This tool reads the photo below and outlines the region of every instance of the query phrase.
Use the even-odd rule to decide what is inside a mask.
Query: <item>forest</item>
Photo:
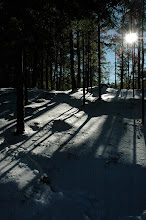
[[[0,35],[1,41],[0,45],[1,51],[0,58],[2,62],[0,69],[1,78],[0,83],[0,87],[17,87],[18,111],[19,133],[23,133],[24,103],[28,104],[27,88],[37,88],[49,90],[61,90],[74,89],[83,87],[83,104],[85,101],[85,88],[99,86],[99,99],[101,99],[101,84],[108,82],[111,63],[106,61],[106,54],[109,49],[115,51],[115,79],[114,86],[121,89],[125,88],[144,89],[144,80],[145,76],[144,65],[144,36],[145,8],[144,1],[130,0],[125,0],[121,1],[117,0],[109,1],[105,0],[101,2],[92,0],[85,3],[76,0],[70,1],[44,0],[38,1],[32,0],[28,2],[0,1],[1,31]],[[137,32],[138,36],[138,40],[135,44],[125,43],[125,33]],[[110,30],[114,30],[114,32],[109,33]]]
[[[136,220],[146,220],[146,92],[145,35],[146,31],[145,0],[89,0],[85,1],[79,0],[20,0],[0,0],[0,133],[0,215],[2,220]]]

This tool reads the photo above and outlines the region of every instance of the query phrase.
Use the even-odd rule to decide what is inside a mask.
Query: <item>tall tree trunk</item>
[[[17,78],[17,89],[16,87],[17,93],[17,129],[16,134],[18,135],[23,134],[24,130],[24,81],[23,64],[23,48],[21,47],[18,48],[17,57],[17,66],[16,70]]]
[[[25,78],[25,105],[28,105],[29,101],[28,100],[28,79],[27,75],[28,75],[26,68],[25,70],[25,74],[24,72]]]
[[[60,66],[59,79],[59,89],[60,91],[62,84],[61,86],[62,76],[62,49],[60,47]]]
[[[60,70],[59,83],[59,90],[62,89],[62,82],[61,84],[62,80],[62,63],[60,66]]]
[[[55,89],[54,88],[53,85],[53,77],[52,73],[53,75],[52,64],[52,60],[50,58],[50,78],[51,86],[51,90]]]
[[[142,123],[144,126],[144,117],[145,119],[144,114],[145,114],[144,109],[144,38],[143,40],[144,34],[143,35],[144,31],[144,0],[143,0],[142,11]]]
[[[25,105],[28,105],[28,79],[26,65],[26,54],[25,49],[24,47],[23,54],[23,69],[24,81],[25,95]]]
[[[48,90],[48,51],[47,49],[46,56],[46,90]]]
[[[32,88],[33,86],[33,70],[32,72],[33,64],[33,53],[31,53],[29,61],[29,62],[28,66],[29,64],[28,71],[28,75],[29,79],[28,77],[29,80],[26,82],[28,82],[28,86]]]
[[[71,68],[71,72],[72,86],[72,90],[73,92],[75,88],[76,89],[75,75],[74,72],[74,56],[73,41],[73,35],[71,30],[70,33],[70,54]]]
[[[43,83],[44,79],[44,71],[43,73],[44,65],[44,61],[43,52],[42,50],[41,59],[41,89],[44,89]]]
[[[88,71],[87,66],[87,62],[88,64],[87,60],[88,56],[87,58],[86,53],[85,51],[86,47],[83,48],[85,48],[84,51],[84,52],[86,59],[84,62],[85,62],[84,65],[85,79],[85,88],[87,88],[87,69]],[[85,40],[84,44],[86,42]],[[88,89],[87,90],[88,92]]]
[[[122,30],[122,47],[121,62],[121,84],[120,89],[122,90],[123,89],[123,85],[124,71],[124,57],[123,55],[124,49],[123,45],[124,41],[123,43],[124,39],[124,34]],[[125,15],[125,6],[122,10],[123,15],[122,16],[122,29],[124,27]]]
[[[64,85],[65,81],[65,75],[64,70],[65,68],[63,63],[63,67],[62,80],[62,89],[64,90],[65,89]]]
[[[91,93],[93,92],[92,89],[92,71],[91,58],[91,52],[90,54],[90,81]]]
[[[99,94],[99,98],[97,99],[101,100],[101,58],[100,43],[100,24],[98,24],[98,73],[99,75],[98,80]]]
[[[117,70],[117,56],[116,58],[117,54],[116,50],[117,50],[115,47],[115,88],[117,88],[116,76],[117,72],[116,74]]]
[[[53,79],[53,89],[56,89],[56,73],[54,69],[53,74],[54,72]]]
[[[123,77],[124,73],[123,66],[124,68],[123,57],[123,32],[122,35],[122,48],[121,61],[121,84],[120,88],[122,91],[123,87]]]
[[[83,105],[85,105],[85,76],[84,63],[84,35],[83,33],[82,40],[83,54]]]
[[[138,88],[139,90],[141,86],[140,85],[140,77],[141,79],[140,74],[140,39],[138,42]],[[140,35],[140,26],[139,28],[139,37]]]
[[[134,84],[135,78],[135,42],[132,49],[132,54],[133,60],[132,58],[133,62],[132,60],[133,64],[132,62],[133,68],[132,66],[133,80],[133,98],[134,96],[134,92],[135,84],[134,86],[135,82]]]
[[[56,51],[55,63],[55,67],[54,78],[54,83],[56,84],[56,88],[55,86],[56,90],[58,90],[58,52]]]
[[[129,67],[130,67],[129,62],[129,52],[128,50],[128,91],[130,88],[130,84],[129,71],[130,68]]]
[[[32,83],[32,87],[36,87],[37,83],[38,69],[38,53],[36,49],[34,52],[33,67]]]
[[[80,46],[79,41],[80,37],[79,34],[79,30],[77,30],[77,50],[78,64],[78,69],[77,82],[77,87],[80,88],[81,86],[81,75],[80,62],[81,64],[80,59]]]
[[[89,33],[88,35],[88,51],[87,64],[87,92],[89,92],[89,73],[90,69],[89,65],[90,61],[89,58],[90,60],[90,48],[89,41],[90,43],[89,38]]]
[[[133,86],[133,98],[134,96],[134,72],[135,58],[134,54],[135,52],[135,42],[133,47],[132,45],[132,72],[131,77],[133,74],[132,88]],[[133,16],[132,12],[130,16],[131,24],[131,34],[133,31]]]

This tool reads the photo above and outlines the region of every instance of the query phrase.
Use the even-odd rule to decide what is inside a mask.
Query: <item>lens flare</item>
[[[138,37],[136,33],[130,33],[126,35],[125,38],[125,39],[127,43],[131,43],[131,44],[137,41],[138,39]]]

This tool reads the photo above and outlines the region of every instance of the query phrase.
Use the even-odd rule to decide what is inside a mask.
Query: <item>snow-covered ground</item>
[[[140,91],[135,90],[135,99],[132,95],[132,90],[124,90],[121,91],[110,88],[107,89],[103,88],[102,95],[102,100],[98,100],[98,90],[94,87],[93,94],[89,93],[86,94],[86,105],[82,107],[82,88],[73,93],[70,91],[55,91],[49,92],[36,89],[29,89],[29,104],[25,108],[25,133],[21,136],[15,136],[14,134],[16,127],[16,93],[14,89],[0,89],[0,215],[2,220],[27,220],[31,219],[40,220],[134,220],[146,220],[146,186],[146,126],[142,126],[141,121],[141,96]]]

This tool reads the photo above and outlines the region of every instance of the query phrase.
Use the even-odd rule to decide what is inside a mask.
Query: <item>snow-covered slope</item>
[[[29,89],[29,104],[25,108],[25,133],[21,136],[15,136],[14,134],[16,127],[16,94],[14,89],[0,89],[0,196],[0,203],[1,219],[5,220],[9,219],[14,220],[18,219],[71,220],[116,220],[137,219],[146,220],[146,186],[146,126],[142,126],[141,121],[141,94],[139,90],[135,90],[135,99],[131,90],[123,90],[121,91],[110,88],[107,89],[103,88],[102,100],[98,100],[98,90],[95,86],[92,93],[86,93],[86,105],[82,107],[82,89],[77,90],[73,93],[70,91],[54,91],[50,92],[36,89]]]

